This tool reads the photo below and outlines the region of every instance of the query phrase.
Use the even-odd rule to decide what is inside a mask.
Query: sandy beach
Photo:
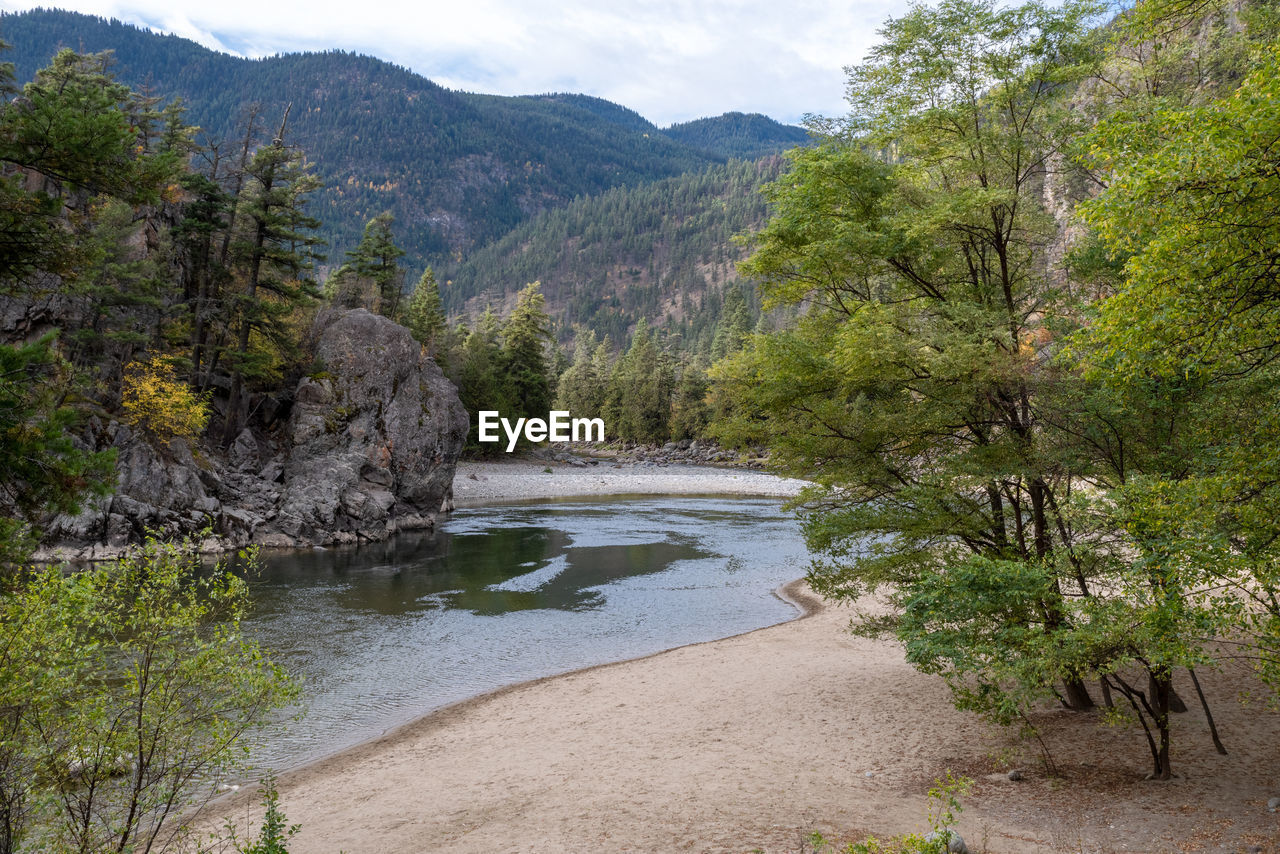
[[[1047,774],[1037,743],[985,725],[976,716],[954,710],[941,680],[911,670],[895,643],[857,638],[845,631],[853,609],[822,603],[798,581],[779,592],[797,603],[802,619],[738,636],[516,686],[439,711],[371,742],[290,773],[280,779],[281,806],[302,829],[289,845],[294,854],[321,852],[799,852],[812,830],[846,839],[927,830],[925,791],[948,770],[976,780],[958,827],[974,852],[1280,851],[1280,816],[1265,809],[1267,800],[1280,794],[1280,713],[1243,708],[1234,699],[1250,682],[1241,667],[1201,674],[1230,755],[1215,755],[1198,706],[1175,720],[1175,782],[1143,782],[1149,762],[1139,730],[1104,725],[1098,716],[1047,710],[1035,717],[1058,773]],[[460,502],[539,497],[537,475],[571,488],[617,490],[616,471],[630,492],[676,492],[655,479],[687,476],[656,468],[651,485],[627,470],[563,470],[504,463],[460,468],[455,496]],[[213,805],[217,814],[240,818],[256,812],[246,792]],[[685,483],[697,491],[724,492],[726,478],[705,472]],[[1008,780],[1010,769],[1022,770],[1021,781]]]

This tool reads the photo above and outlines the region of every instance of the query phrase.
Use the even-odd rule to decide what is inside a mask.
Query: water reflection
[[[652,498],[479,508],[460,511],[433,532],[406,534],[374,546],[267,555],[255,584],[256,609],[246,626],[289,670],[305,679],[306,715],[299,721],[280,721],[257,753],[260,763],[280,770],[362,740],[430,710],[503,685],[745,631],[789,618],[795,611],[771,593],[778,585],[803,574],[806,556],[796,524],[769,499]]]

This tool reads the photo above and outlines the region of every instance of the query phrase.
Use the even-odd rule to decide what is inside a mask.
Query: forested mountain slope
[[[809,141],[809,134],[802,128],[780,124],[763,115],[732,112],[717,117],[707,118],[672,125],[662,132],[669,138],[707,152],[744,159],[753,159],[805,144]]]
[[[289,140],[303,149],[326,186],[312,207],[337,258],[356,243],[366,220],[386,209],[394,212],[402,245],[418,260],[465,252],[503,234],[530,216],[578,197],[673,176],[726,160],[728,153],[710,137],[687,141],[667,137],[635,112],[603,100],[579,95],[502,97],[453,92],[405,69],[377,59],[343,52],[295,54],[250,61],[214,52],[182,38],[159,35],[114,21],[60,11],[37,10],[0,17],[0,37],[13,46],[8,57],[15,64],[18,82],[26,81],[62,46],[89,52],[114,50],[114,72],[121,81],[166,98],[180,95],[188,107],[188,121],[204,128],[204,137],[230,152],[241,138],[249,104],[261,103],[260,126],[275,129],[289,104]],[[782,126],[763,118],[755,149],[774,151],[790,146]],[[732,151],[743,148],[735,136]]]
[[[561,334],[568,335],[572,324],[581,324],[616,342],[625,341],[632,326],[641,319],[676,334],[691,348],[714,333],[724,286],[738,278],[736,263],[745,253],[733,240],[733,236],[754,230],[765,221],[767,210],[760,186],[777,175],[783,160],[777,156],[756,161],[737,160],[701,171],[635,187],[619,187],[534,216],[501,239],[469,255],[461,265],[449,271],[450,282],[442,292],[451,313],[481,311],[486,304],[507,305],[527,282],[541,280],[550,315],[562,319]]]

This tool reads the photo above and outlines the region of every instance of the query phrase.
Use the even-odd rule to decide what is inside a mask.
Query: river
[[[445,516],[435,532],[401,535],[386,543],[349,549],[315,550],[266,556],[254,584],[255,609],[243,628],[304,684],[302,705],[268,728],[253,755],[258,769],[285,770],[348,747],[449,704],[514,683],[736,634],[791,619],[798,611],[773,592],[782,584],[803,575],[808,559],[796,521],[773,499],[664,496],[613,500],[596,498],[470,508]]]

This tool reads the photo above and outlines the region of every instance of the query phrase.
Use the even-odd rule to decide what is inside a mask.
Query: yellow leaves
[[[131,362],[126,366],[122,386],[122,406],[125,421],[134,427],[140,427],[159,439],[166,440],[176,437],[192,440],[202,433],[209,419],[209,405],[207,399],[193,392],[189,387],[175,379],[173,366],[168,358],[156,355],[144,360]]]

